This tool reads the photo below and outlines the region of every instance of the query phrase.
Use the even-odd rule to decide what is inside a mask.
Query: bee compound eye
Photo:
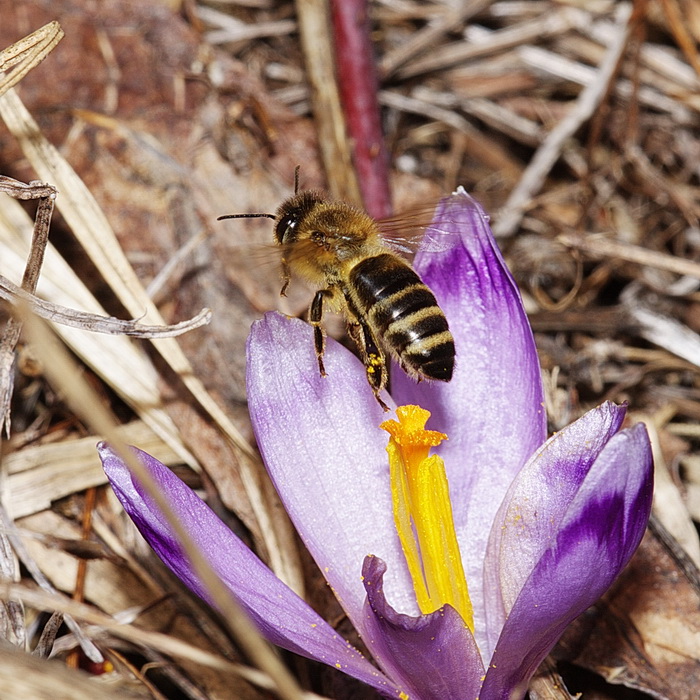
[[[275,227],[275,236],[280,244],[287,243],[293,235],[298,223],[298,219],[293,214],[283,216]]]

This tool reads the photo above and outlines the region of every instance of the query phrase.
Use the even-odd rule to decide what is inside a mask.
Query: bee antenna
[[[299,179],[300,165],[295,166],[294,188],[294,192],[295,196],[298,192],[299,184]]]
[[[273,220],[277,218],[275,214],[261,213],[253,213],[249,214],[238,214],[224,215],[217,217],[217,221],[226,219],[241,218],[269,218]]]

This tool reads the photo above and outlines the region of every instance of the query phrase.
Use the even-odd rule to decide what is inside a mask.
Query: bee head
[[[284,201],[280,206],[276,215],[275,234],[276,242],[281,245],[292,243],[297,240],[300,225],[317,204],[324,202],[326,198],[322,193],[312,190],[305,190]]]

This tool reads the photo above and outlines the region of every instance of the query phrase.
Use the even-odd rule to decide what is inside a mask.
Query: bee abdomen
[[[447,381],[451,379],[454,365],[455,349],[453,337],[449,330],[446,318],[430,289],[423,283],[413,269],[400,258],[391,254],[382,254],[362,260],[350,271],[350,279],[358,305],[375,331],[384,341],[385,345],[397,355],[404,368],[427,378]]]

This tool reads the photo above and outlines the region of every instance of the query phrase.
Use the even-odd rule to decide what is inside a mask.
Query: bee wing
[[[432,224],[436,208],[434,204],[429,206],[412,209],[396,216],[379,220],[377,222],[383,241],[390,248],[405,255],[413,256],[419,249],[434,252],[442,252],[449,247],[451,232],[436,227]]]

